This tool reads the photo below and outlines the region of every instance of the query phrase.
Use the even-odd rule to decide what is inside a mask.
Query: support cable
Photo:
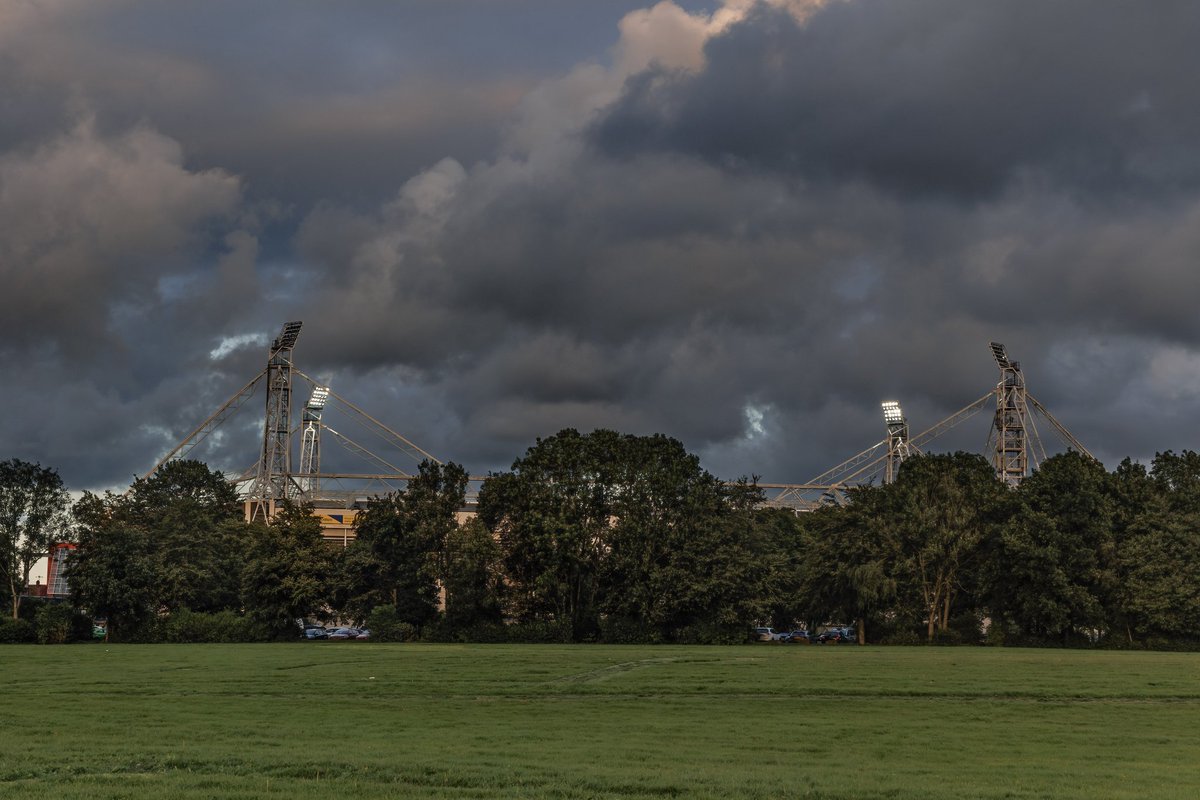
[[[1098,460],[1035,398],[1027,393],[1027,399],[1034,407],[1049,423],[1065,444],[1069,447],[1094,460]]]
[[[351,402],[330,389],[329,396],[335,399],[350,410],[372,423],[379,429],[386,433],[388,437],[383,437],[391,444],[406,452],[409,456],[419,461],[427,459],[438,464],[442,464],[441,460],[437,458],[372,416],[368,413]],[[299,370],[293,371],[315,386],[320,384],[312,378]]]
[[[155,464],[141,479],[146,480],[156,472],[163,465],[177,456],[181,458],[185,456],[242,406],[253,395],[258,382],[267,374],[265,369],[240,389],[219,408]]]

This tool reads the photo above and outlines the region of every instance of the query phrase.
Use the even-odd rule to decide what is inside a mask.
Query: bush
[[[478,621],[470,624],[460,625],[453,624],[444,619],[436,623],[427,625],[421,630],[420,637],[422,641],[442,643],[505,643],[509,641],[508,627],[504,623],[492,621]]]
[[[262,641],[269,638],[263,630],[251,620],[230,611],[207,613],[194,612],[186,609],[180,609],[164,619],[159,626],[157,640],[173,643],[234,643]]]
[[[920,645],[924,643],[924,639],[913,630],[900,629],[893,632],[880,640],[880,644],[888,645],[909,646]]]
[[[70,641],[73,631],[75,614],[69,605],[62,603],[43,604],[36,612],[34,626],[38,643],[43,644],[62,644]]]
[[[601,641],[611,644],[627,644],[660,643],[664,640],[661,633],[656,627],[646,624],[642,619],[614,616],[602,617],[599,623]]]
[[[573,641],[572,627],[569,621],[564,623],[537,620],[510,624],[507,629],[509,641],[513,643],[530,644],[569,643]]]
[[[742,644],[751,639],[751,632],[743,625],[723,625],[707,622],[701,622],[677,628],[674,632],[673,641],[679,644],[696,644],[725,645]]]
[[[371,640],[385,642],[408,642],[416,638],[418,632],[416,627],[401,618],[395,606],[391,605],[385,605],[374,608],[368,615],[365,621],[365,626],[370,632]]]
[[[963,637],[961,633],[953,628],[943,630],[936,630],[933,639],[932,644],[942,646],[950,646],[963,644]]]
[[[31,643],[36,640],[34,628],[32,624],[23,619],[15,620],[9,617],[0,617],[0,644],[14,644]]]

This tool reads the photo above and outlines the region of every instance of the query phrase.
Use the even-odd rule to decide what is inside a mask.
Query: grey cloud
[[[6,288],[6,309],[0,328],[8,345],[47,341],[65,350],[89,352],[106,344],[114,304],[144,304],[153,302],[160,278],[180,268],[189,251],[205,246],[199,228],[211,219],[231,216],[238,206],[240,191],[237,179],[220,171],[192,173],[183,168],[177,143],[142,127],[110,139],[99,138],[86,122],[70,133],[27,153],[11,152],[0,158],[0,272]]]
[[[377,72],[354,60],[355,25],[321,51],[331,75],[308,85],[317,65],[288,61],[259,82],[252,72],[262,18],[234,41],[225,64],[213,54],[234,19],[216,12],[213,35],[192,42],[181,28],[155,55],[196,69],[177,101],[155,98],[135,136],[115,121],[143,112],[105,59],[116,28],[75,33],[99,47],[103,81],[83,81],[85,99],[100,107],[90,133],[39,132],[40,118],[1,144],[0,175],[26,176],[56,153],[99,154],[63,162],[119,165],[92,170],[112,220],[99,227],[81,209],[95,207],[72,181],[24,182],[34,199],[4,231],[13,292],[35,283],[40,258],[76,290],[39,298],[51,316],[9,323],[4,371],[35,362],[20,402],[31,405],[69,372],[80,384],[0,426],[8,448],[66,465],[79,485],[115,484],[152,460],[263,366],[262,345],[248,343],[210,358],[226,337],[273,334],[283,319],[304,319],[298,364],[432,452],[480,472],[506,466],[537,438],[569,425],[677,435],[718,474],[800,482],[883,437],[878,402],[899,398],[918,431],[984,393],[997,380],[986,342],[999,338],[1025,366],[1032,391],[1105,460],[1187,446],[1200,388],[1183,376],[1200,362],[1196,316],[1196,122],[1184,80],[1193,64],[1191,8],[1172,2],[1147,10],[1114,3],[990,4],[848,0],[829,4],[803,24],[763,7],[708,43],[705,68],[689,74],[652,69],[632,78],[612,105],[595,109],[614,73],[585,55],[579,72],[543,80],[530,101],[486,99],[515,73],[456,72],[428,93],[402,80],[386,52]],[[203,456],[232,469],[253,460],[259,400]],[[978,450],[986,436],[986,412],[942,444]],[[80,332],[93,344],[88,359],[44,346]],[[163,18],[129,33],[136,56]],[[38,224],[38,209],[60,208],[65,224]],[[436,105],[439,92],[447,106],[406,120],[404,110]],[[44,420],[73,413],[80,419],[60,432]]]
[[[1200,15],[1193,4],[1171,0],[1148,8],[1123,2],[987,2],[854,0],[828,3],[801,24],[787,12],[760,8],[752,19],[707,43],[707,68],[698,74],[649,71],[631,79],[623,96],[595,127],[592,140],[607,153],[685,152],[718,162],[787,171],[835,181],[864,179],[901,192],[942,192],[970,196],[991,193],[1027,171],[1047,171],[1092,189],[1113,183],[1131,191],[1155,187],[1195,187],[1200,167],[1193,145],[1200,127],[1191,85],[1200,57],[1191,45],[1200,29]]]

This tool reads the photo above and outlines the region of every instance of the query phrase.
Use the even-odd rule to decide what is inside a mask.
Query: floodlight
[[[1005,346],[997,342],[991,342],[990,345],[994,358],[1001,369],[1008,369],[1010,365]]]
[[[291,321],[284,324],[279,335],[274,342],[272,348],[272,352],[285,349],[293,349],[302,325],[302,321]]]
[[[326,404],[329,393],[329,387],[315,386],[307,405],[308,408],[319,409],[323,408]]]
[[[899,402],[895,401],[886,401],[881,404],[883,411],[885,423],[889,425],[903,423],[904,419],[902,411]]]

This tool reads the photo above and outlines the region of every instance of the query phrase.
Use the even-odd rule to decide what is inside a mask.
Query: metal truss
[[[249,520],[269,521],[274,514],[277,504],[291,496],[294,485],[291,475],[291,433],[292,353],[302,325],[299,321],[284,323],[279,336],[271,344],[267,368],[267,395],[262,448],[255,483],[251,486],[248,509]]]

